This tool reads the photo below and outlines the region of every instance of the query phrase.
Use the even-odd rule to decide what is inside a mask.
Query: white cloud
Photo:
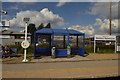
[[[85,36],[93,36],[95,34],[109,34],[109,19],[103,19],[103,20],[99,18],[97,18],[95,23],[91,25],[85,26],[77,25],[69,27],[69,29],[73,29],[78,31],[83,32],[87,35]],[[113,21],[112,19],[112,24],[111,28],[112,32],[112,35],[114,35],[118,34],[118,19],[114,19]]]
[[[93,25],[98,26],[99,26],[103,23],[101,19],[99,18],[97,18],[95,24]]]
[[[28,17],[30,17],[30,23],[34,23],[36,26],[37,27],[42,23],[46,24],[50,22],[52,25],[52,26],[56,26],[54,25],[59,26],[60,26],[64,24],[64,19],[58,15],[53,13],[53,12],[48,10],[48,8],[45,8],[40,11],[32,11],[26,10],[28,11],[22,11],[18,13],[17,14],[15,19],[14,17],[11,21],[10,19],[10,25],[13,26],[20,27],[24,27],[24,25],[23,18]]]
[[[110,3],[108,2],[97,2],[99,3],[94,3],[94,4],[90,9],[89,13],[93,15],[100,15],[100,17],[105,18],[109,18],[110,10]],[[112,18],[117,19],[118,17],[118,2],[112,2]]]
[[[94,34],[94,30],[93,26],[90,25],[86,26],[77,25],[69,27],[69,29],[72,29],[85,33],[86,36],[92,36]]]
[[[109,34],[109,23],[110,23],[109,19],[103,19],[105,20],[97,19],[96,18],[96,22],[95,25],[99,28],[99,32],[106,34]],[[112,19],[112,27],[111,25],[112,34],[116,34],[118,31],[118,19],[114,19],[113,21]]]
[[[72,1],[70,0],[59,0],[58,5],[57,3],[57,7],[60,7],[66,4],[66,3]]]

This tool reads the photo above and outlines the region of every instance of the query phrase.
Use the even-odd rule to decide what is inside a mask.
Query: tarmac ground
[[[13,78],[17,79],[30,80],[37,80],[35,79],[41,80],[45,79],[49,80],[53,80],[60,79],[58,80],[74,79],[86,79],[105,78],[114,78],[114,80],[117,80],[118,76],[120,76],[119,73],[119,69],[120,65],[117,63],[120,61],[119,54],[93,54],[93,53],[85,57],[77,56],[75,56],[71,58],[58,58],[52,59],[50,56],[41,58],[42,59],[34,59],[29,63],[10,64],[2,64],[2,77],[5,79],[10,79],[14,80]]]

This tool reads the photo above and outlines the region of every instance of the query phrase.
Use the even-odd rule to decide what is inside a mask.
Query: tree
[[[37,29],[38,30],[43,29],[41,28],[51,28],[51,24],[49,23],[44,27],[44,24],[42,22]],[[49,35],[41,35],[40,38],[43,39],[47,39],[47,41],[51,41],[49,39],[52,37]]]
[[[46,35],[45,39],[46,38],[49,42],[51,38],[51,36],[50,35]],[[51,28],[51,24],[49,23],[44,27],[47,28]]]
[[[47,28],[51,28],[51,24],[49,23],[44,27]]]
[[[28,25],[28,33],[32,34],[31,35],[31,43],[35,42],[34,41],[34,33],[36,30],[35,24],[32,24],[32,23]]]
[[[43,27],[44,29],[44,26],[42,22],[37,29],[38,30],[42,29]]]

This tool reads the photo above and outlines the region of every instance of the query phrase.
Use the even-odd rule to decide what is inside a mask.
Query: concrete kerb
[[[84,57],[76,55],[74,57],[68,58],[65,57],[61,58],[51,58],[51,56],[44,56],[40,58],[36,59],[33,58],[33,55],[30,61],[24,64],[31,63],[51,63],[64,62],[77,62],[90,61],[99,61],[112,60],[120,60],[120,58],[115,56],[116,57],[110,57],[112,56],[108,57],[102,58],[104,57],[100,58],[98,55],[99,58],[94,57],[96,58],[92,57],[94,58],[90,57]],[[12,64],[17,64],[15,63],[9,63]],[[10,62],[6,63],[4,64],[10,64],[8,63]],[[20,64],[19,62],[18,64]]]
[[[63,62],[75,62],[88,61],[98,61],[111,60],[120,60],[120,59],[90,59],[82,57],[84,58],[80,59],[72,59],[68,58],[64,59],[66,58],[62,58],[56,59],[58,58],[52,59],[53,58],[49,59],[44,60],[46,59],[33,59],[29,62],[32,63],[50,63]],[[60,61],[60,59],[61,59],[61,60]]]

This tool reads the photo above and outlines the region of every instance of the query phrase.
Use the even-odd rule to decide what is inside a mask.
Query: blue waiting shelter
[[[67,35],[67,46],[70,46],[70,36],[76,36],[76,44],[77,48],[76,49],[72,48],[74,49],[71,48],[71,53],[74,53],[75,52],[79,55],[84,56],[85,48],[84,49],[85,45],[85,34],[81,32],[75,30],[69,29],[56,29],[48,28],[44,28],[39,30],[35,32],[34,33],[34,57],[40,56],[42,53],[47,53],[51,54],[51,50],[53,46],[54,47],[55,46],[54,41],[54,39],[55,35],[59,35],[63,36],[64,40],[63,38],[64,42],[63,40],[63,47],[65,48],[61,49],[57,48],[56,47],[55,56],[59,57],[60,56],[67,56],[67,48],[65,46],[65,38]],[[49,46],[50,47],[46,48],[41,47],[41,48],[36,47],[36,43],[39,42],[37,40],[39,35],[40,37],[42,35],[49,35],[50,37],[49,42]],[[78,43],[79,42],[78,39],[79,41],[78,37],[81,36],[82,36],[82,47],[77,47],[79,46]]]

